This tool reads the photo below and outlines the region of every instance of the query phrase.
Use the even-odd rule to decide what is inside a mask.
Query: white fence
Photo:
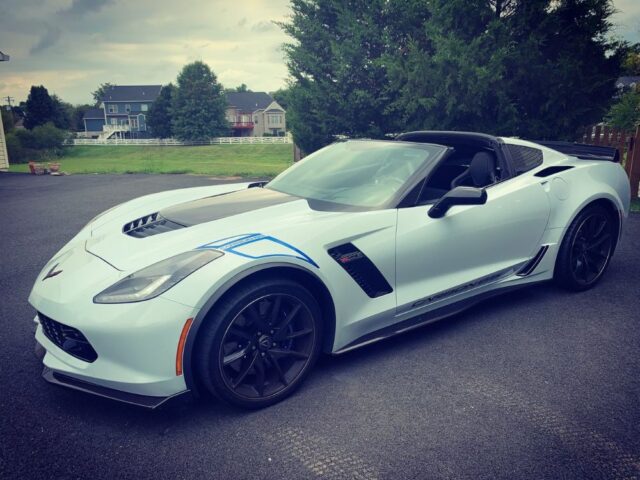
[[[68,145],[93,145],[98,146],[137,145],[164,146],[182,146],[205,145],[228,144],[291,144],[292,140],[290,136],[282,137],[222,137],[201,141],[183,141],[173,138],[162,139],[158,138],[148,139],[86,139],[78,138],[72,139],[67,142]]]

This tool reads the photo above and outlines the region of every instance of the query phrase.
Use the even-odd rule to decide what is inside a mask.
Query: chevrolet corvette
[[[291,395],[309,374],[320,353],[339,354],[452,315],[487,298],[550,279],[569,291],[584,291],[599,283],[616,248],[630,205],[629,183],[615,149],[562,142],[534,142],[475,133],[423,131],[402,134],[391,140],[349,140],[333,143],[295,164],[269,182],[239,183],[174,190],[130,200],[95,217],[43,267],[28,298],[35,311],[36,349],[44,363],[43,377],[51,383],[152,409],[185,392],[216,398],[244,408],[266,407]]]

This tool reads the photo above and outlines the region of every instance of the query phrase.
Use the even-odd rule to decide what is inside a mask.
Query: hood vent
[[[184,228],[184,225],[168,220],[156,212],[137,219],[127,223],[123,226],[123,233],[135,238],[145,238],[153,235]]]

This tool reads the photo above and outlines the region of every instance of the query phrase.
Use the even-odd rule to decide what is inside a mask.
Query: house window
[[[128,114],[129,113],[131,112],[131,105],[129,104],[125,104],[125,110]]]
[[[118,113],[118,109],[116,104],[112,104],[108,105],[108,113]]]
[[[257,124],[259,123],[258,121],[258,117],[256,117],[258,116],[254,117],[254,121],[256,125]]]
[[[270,114],[272,115],[268,115],[268,124],[272,125],[270,124],[276,125],[282,123],[281,116],[280,114]]]
[[[145,112],[148,111],[148,104],[141,104],[141,111]]]

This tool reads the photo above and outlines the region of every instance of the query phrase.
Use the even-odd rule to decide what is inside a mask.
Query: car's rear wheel
[[[556,264],[555,273],[555,279],[560,286],[575,291],[582,291],[593,287],[601,278],[608,265],[615,246],[617,229],[613,218],[608,210],[598,205],[594,205],[580,212],[569,227],[561,245]]]
[[[234,290],[219,304],[215,306],[204,326],[196,353],[196,363],[200,380],[209,392],[229,403],[246,408],[259,408],[273,404],[289,396],[303,381],[319,355],[322,333],[322,320],[319,306],[310,292],[300,285],[285,279],[271,279],[252,282]]]

